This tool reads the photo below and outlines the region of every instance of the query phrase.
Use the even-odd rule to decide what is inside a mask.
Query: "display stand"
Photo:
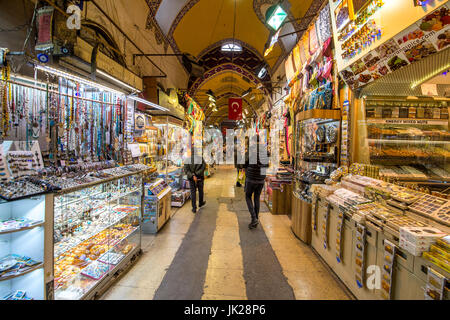
[[[338,200],[332,195],[317,195],[317,231],[312,232],[311,246],[346,286],[358,299],[371,300],[385,299],[402,300],[423,300],[427,283],[428,267],[449,280],[450,273],[442,268],[426,259],[427,251],[422,255],[412,253],[402,247],[396,219],[401,223],[407,219],[411,223],[423,225],[429,228],[437,228],[445,233],[449,231],[448,226],[440,223],[436,220],[419,216],[413,212],[414,204],[407,205],[406,212],[401,213],[388,206],[385,213],[378,208],[374,210],[370,209],[374,204],[367,198],[368,203],[359,205],[354,204],[348,197]],[[379,268],[384,284],[377,288],[374,284],[372,274],[374,266]],[[328,230],[329,247],[324,247],[324,231]],[[364,197],[369,195],[370,190],[366,188],[364,192]],[[441,297],[448,299],[448,293],[444,291]],[[383,276],[382,270],[388,271],[388,277]],[[339,246],[335,246],[335,239],[340,239]],[[351,184],[347,183],[345,188],[350,191]],[[385,248],[391,248],[389,258]],[[351,191],[356,193],[356,186]],[[364,225],[364,231],[360,226]]]
[[[311,240],[311,214],[312,208],[311,204],[299,198],[292,192],[292,213],[291,220],[292,224],[291,227],[294,234],[301,240],[306,244],[310,244]]]
[[[166,184],[166,182],[162,179],[157,179],[157,180],[144,186],[144,201],[143,220],[142,229],[145,234],[154,234],[158,232],[171,217],[171,200],[172,188]]]

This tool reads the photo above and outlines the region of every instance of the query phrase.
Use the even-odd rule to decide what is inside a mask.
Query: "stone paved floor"
[[[297,239],[290,230],[290,221],[287,216],[272,215],[261,202],[260,224],[257,229],[249,230],[250,217],[246,207],[243,189],[235,187],[235,168],[223,166],[219,168],[213,176],[205,181],[206,206],[193,215],[189,202],[177,210],[172,218],[157,235],[143,235],[142,242],[143,255],[131,269],[123,276],[103,295],[102,299],[209,299],[234,299],[239,300],[252,299],[337,299],[341,300],[350,298],[309,247]]]

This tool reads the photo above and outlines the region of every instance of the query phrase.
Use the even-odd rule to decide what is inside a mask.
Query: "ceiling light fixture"
[[[46,66],[39,65],[35,65],[35,68],[42,71],[53,74],[57,76],[65,78],[69,80],[83,84],[87,86],[93,87],[103,91],[114,93],[118,95],[125,95],[125,93],[108,87],[102,85],[92,81],[61,70]]]
[[[250,86],[250,88],[243,92],[241,96],[243,98],[252,92],[252,88]]]
[[[412,82],[410,88],[413,90],[418,86],[432,78],[437,75],[445,71],[450,68],[450,64],[448,64],[444,66],[440,68],[439,68],[432,72],[420,79],[414,82]]]
[[[97,73],[115,82],[128,89],[132,91],[138,92],[142,92],[140,90],[127,84],[124,82],[110,75],[103,71],[99,70],[97,70]]]
[[[206,90],[206,94],[209,98],[209,101],[212,102],[216,102],[216,98],[212,90],[210,88],[207,92]]]
[[[267,74],[267,69],[264,67],[262,67],[258,73],[258,78],[260,79],[264,78]]]
[[[280,4],[278,4],[270,7],[266,12],[266,23],[272,28],[276,31],[280,28],[282,24],[287,17],[287,14],[283,9]]]
[[[162,111],[169,111],[168,109],[163,107],[159,105],[144,99],[140,98],[136,96],[128,96],[129,99],[136,101]]]

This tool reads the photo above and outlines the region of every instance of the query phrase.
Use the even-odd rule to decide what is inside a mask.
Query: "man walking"
[[[248,208],[251,215],[251,222],[249,225],[249,229],[255,229],[259,223],[260,199],[261,193],[263,189],[265,181],[266,176],[264,167],[265,168],[269,166],[268,162],[268,158],[264,159],[265,161],[262,162],[257,148],[248,147],[249,152],[246,153],[246,158],[244,166],[246,179],[245,182],[245,195]],[[252,163],[250,155],[249,157],[250,152],[253,152],[257,160]],[[258,149],[265,147],[260,142],[259,136],[257,136]]]
[[[204,174],[206,167],[206,163],[201,155],[194,157],[194,152],[192,147],[191,160],[189,164],[187,162],[184,166],[184,170],[186,174],[189,181],[191,193],[192,210],[193,214],[197,212],[196,194],[198,188],[199,196],[199,207],[203,207],[206,203],[204,200]]]

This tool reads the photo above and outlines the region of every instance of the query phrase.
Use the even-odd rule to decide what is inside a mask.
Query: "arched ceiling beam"
[[[250,71],[237,65],[230,63],[219,65],[205,72],[203,76],[195,81],[189,90],[189,95],[194,96],[200,87],[201,87],[212,78],[224,73],[228,72],[232,72],[245,77],[250,80],[250,82],[256,86],[263,83]]]
[[[238,39],[226,38],[225,38],[203,49],[197,57],[198,60],[200,60],[207,54],[215,49],[220,47],[221,48],[223,44],[229,43],[233,43],[233,42],[239,45],[244,49],[245,48],[247,49],[257,57],[262,63],[264,60],[264,58],[262,54],[258,52],[258,50],[249,44],[245,42]],[[234,56],[237,57],[241,53],[235,53]]]

